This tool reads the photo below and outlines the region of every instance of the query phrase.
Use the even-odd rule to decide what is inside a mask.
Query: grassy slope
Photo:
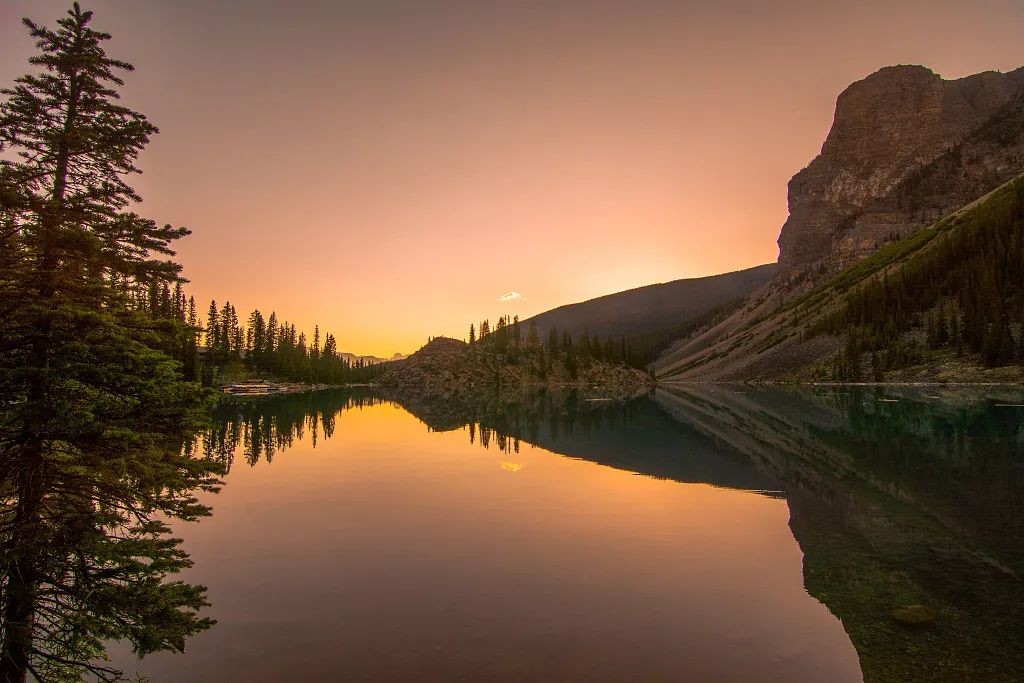
[[[804,339],[804,331],[842,305],[849,293],[866,281],[899,268],[911,260],[923,256],[936,242],[935,238],[948,231],[961,229],[970,225],[975,209],[1008,198],[1015,180],[1003,185],[933,225],[917,232],[900,241],[885,246],[864,260],[842,271],[823,284],[767,314],[757,317],[716,343],[657,369],[659,379],[670,381],[741,381],[807,379],[814,367],[834,356],[842,345],[838,337],[818,336]],[[969,363],[960,363],[944,379],[985,380],[1017,380],[1018,371],[984,371]]]

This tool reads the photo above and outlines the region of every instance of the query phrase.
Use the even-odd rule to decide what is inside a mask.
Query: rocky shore
[[[300,393],[330,389],[337,386],[326,384],[311,384],[291,382],[279,382],[267,380],[248,380],[219,387],[222,393],[233,396],[262,396]]]

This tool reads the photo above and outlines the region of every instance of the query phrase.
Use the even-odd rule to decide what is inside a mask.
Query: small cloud
[[[514,291],[510,291],[499,296],[497,301],[506,302],[511,302],[520,300],[524,297],[518,292]]]

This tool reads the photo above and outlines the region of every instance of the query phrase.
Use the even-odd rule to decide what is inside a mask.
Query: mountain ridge
[[[1024,174],[926,228],[841,271],[823,284],[789,300],[769,295],[745,308],[746,321],[741,316],[676,344],[653,365],[659,381],[740,381],[901,379],[910,381],[1021,381],[1024,371],[1011,362],[1024,351],[1024,330],[1017,318],[998,320],[1000,308],[1016,313],[1020,307],[1022,283],[1016,277],[1003,277],[1003,284],[987,287],[985,296],[991,299],[984,315],[973,312],[972,308],[982,305],[961,301],[965,290],[954,287],[935,301],[923,299],[917,307],[900,303],[896,289],[903,281],[922,274],[934,280],[932,273],[963,251],[968,266],[977,263],[978,272],[991,270],[976,252],[967,249],[972,244],[991,248],[988,239],[1005,241],[1010,251],[1020,249],[1021,232],[1024,230]],[[891,299],[906,308],[903,319],[872,342],[878,348],[869,348],[857,340],[860,328],[873,322],[872,313],[880,316],[893,306],[889,300],[878,303],[865,322],[847,313],[859,305],[866,292],[884,286]],[[1009,339],[1010,356],[995,364],[984,359],[984,348],[973,348],[969,334],[1002,336],[1001,344]],[[948,314],[963,322],[942,324],[949,338],[931,348],[933,340],[924,338],[933,316]],[[905,351],[909,360],[880,371],[877,356]],[[931,352],[961,336],[955,358],[948,353],[938,358]],[[822,364],[842,360],[843,371]],[[975,340],[974,346],[982,347],[984,340]],[[943,258],[942,249],[954,251]],[[862,357],[870,351],[870,363]]]
[[[575,334],[585,331],[592,337],[600,339],[624,337],[628,338],[665,329],[693,319],[734,300],[744,298],[758,287],[768,282],[775,273],[776,264],[764,264],[716,275],[682,279],[642,286],[551,309],[522,321],[523,325],[536,324],[542,338],[552,327]]]

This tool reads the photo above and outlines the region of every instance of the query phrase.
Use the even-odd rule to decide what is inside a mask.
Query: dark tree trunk
[[[21,683],[26,680],[33,647],[39,578],[37,553],[40,547],[40,509],[42,504],[44,476],[40,444],[29,444],[23,462],[18,466],[17,485],[18,501],[8,551],[11,558],[6,579],[6,603],[3,615],[3,641],[0,653],[0,683]]]
[[[31,349],[33,372],[27,388],[27,412],[20,457],[16,465],[18,502],[8,551],[11,558],[6,585],[6,603],[3,614],[3,641],[0,645],[0,683],[21,683],[26,681],[31,662],[40,578],[38,553],[46,550],[40,543],[42,529],[41,516],[45,478],[44,435],[48,430],[47,423],[51,420],[49,375],[52,335],[51,303],[56,293],[57,270],[61,265],[54,244],[56,236],[63,228],[63,210],[70,156],[66,145],[62,140],[58,149],[50,204],[39,218],[43,242],[38,266],[36,295],[42,311],[36,320]],[[73,73],[70,79],[71,96],[63,128],[66,137],[74,126],[80,96],[77,75]]]

